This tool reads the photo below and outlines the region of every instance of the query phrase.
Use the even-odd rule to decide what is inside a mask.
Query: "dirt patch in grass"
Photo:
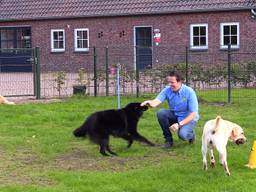
[[[145,155],[135,154],[131,154],[128,156],[114,156],[104,157],[97,153],[96,154],[88,153],[84,150],[74,149],[73,150],[63,154],[59,155],[53,159],[43,160],[39,158],[36,154],[33,154],[28,151],[19,152],[13,156],[8,158],[1,158],[4,162],[0,168],[0,185],[27,185],[48,186],[52,186],[56,183],[54,181],[47,177],[48,172],[60,170],[61,171],[96,171],[103,172],[101,171],[120,172],[130,170],[143,168],[147,166],[156,166],[160,165],[162,161],[177,159],[177,155],[172,151],[166,151],[161,149],[157,149],[157,151],[150,154]]]
[[[20,104],[35,103],[49,103],[62,102],[65,100],[62,98],[56,98],[44,99],[46,98],[41,99],[37,99],[34,97],[11,97],[13,98],[8,98],[9,101],[12,101],[16,103],[14,104]]]
[[[47,186],[51,186],[55,185],[55,181],[48,177],[47,176],[49,172],[54,171],[96,171],[103,172],[101,171],[120,172],[130,170],[143,168],[149,166],[157,166],[161,164],[161,162],[168,160],[168,159],[173,160],[181,157],[177,156],[173,151],[167,151],[156,147],[151,152],[150,148],[148,154],[143,153],[143,154],[135,152],[136,153],[130,154],[124,153],[119,156],[114,156],[104,157],[97,153],[90,151],[75,149],[60,155],[54,158],[46,159],[44,160],[27,150],[17,152],[13,156],[9,156],[6,154],[0,158],[2,164],[0,167],[0,185],[28,185]]]
[[[9,172],[4,175],[2,173],[0,176],[0,185],[7,185],[5,186],[12,185],[30,185],[49,186],[54,185],[54,182],[49,179],[48,179],[45,177],[36,176],[32,176],[26,175],[27,174],[23,172],[11,171],[13,172],[7,171]]]
[[[75,170],[100,171],[110,171],[119,172],[134,169],[138,169],[147,166],[153,166],[151,165],[157,166],[163,161],[169,158],[172,159],[178,158],[177,157],[174,152],[161,150],[159,153],[150,154],[141,156],[124,157],[120,156],[111,156],[107,157],[99,156],[92,156],[84,151],[75,150],[65,154],[61,155],[56,158],[53,166],[57,169],[72,170],[77,171]]]
[[[0,185],[6,185],[4,186],[13,185],[29,185],[27,184],[34,185],[49,186],[55,184],[50,179],[46,177],[42,174],[46,163],[41,161],[35,154],[33,154],[29,151],[21,151],[23,150],[19,151],[13,155],[7,154],[3,151],[2,151],[0,159],[1,163],[0,168]]]

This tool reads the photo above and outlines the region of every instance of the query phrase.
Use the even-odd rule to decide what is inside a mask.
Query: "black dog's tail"
[[[87,133],[86,127],[87,126],[83,125],[82,126],[74,130],[73,133],[75,137],[85,137]]]

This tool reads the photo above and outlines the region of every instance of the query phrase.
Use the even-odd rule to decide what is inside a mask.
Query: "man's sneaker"
[[[172,147],[173,146],[173,142],[171,141],[166,141],[164,145],[163,144],[163,148],[168,149]]]

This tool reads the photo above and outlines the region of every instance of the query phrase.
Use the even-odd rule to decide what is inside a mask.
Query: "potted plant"
[[[110,68],[110,74],[112,75],[116,75],[117,69],[117,64],[112,64]]]
[[[73,85],[73,94],[77,94],[84,95],[86,94],[86,84],[87,86],[86,77],[86,72],[84,68],[80,68],[78,71],[78,73],[77,84]]]
[[[64,71],[56,71],[58,72],[54,72],[53,74],[54,82],[57,84],[53,87],[58,91],[59,98],[61,95],[61,89],[62,91],[64,84],[65,86],[66,76],[66,72]]]

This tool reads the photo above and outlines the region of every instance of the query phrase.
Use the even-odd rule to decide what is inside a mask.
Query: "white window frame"
[[[224,45],[224,26],[236,25],[237,27],[237,45],[231,45],[231,48],[239,48],[240,40],[240,29],[239,22],[231,22],[229,23],[221,23],[220,26],[220,48],[223,49],[227,49],[228,47],[228,45]]]
[[[194,49],[196,50],[201,49],[199,50],[204,49],[208,49],[208,24],[191,24],[190,27],[190,49]],[[194,46],[193,29],[195,27],[206,27],[206,45],[202,46]]]
[[[80,51],[78,52],[82,51],[84,52],[85,51],[89,51],[89,29],[87,28],[78,28],[74,29],[74,45],[75,51]],[[87,31],[87,48],[78,48],[77,45],[78,47],[77,40],[77,31]]]
[[[54,52],[64,52],[65,50],[65,30],[63,29],[51,29],[51,51]],[[63,48],[54,48],[54,32],[63,32]]]

